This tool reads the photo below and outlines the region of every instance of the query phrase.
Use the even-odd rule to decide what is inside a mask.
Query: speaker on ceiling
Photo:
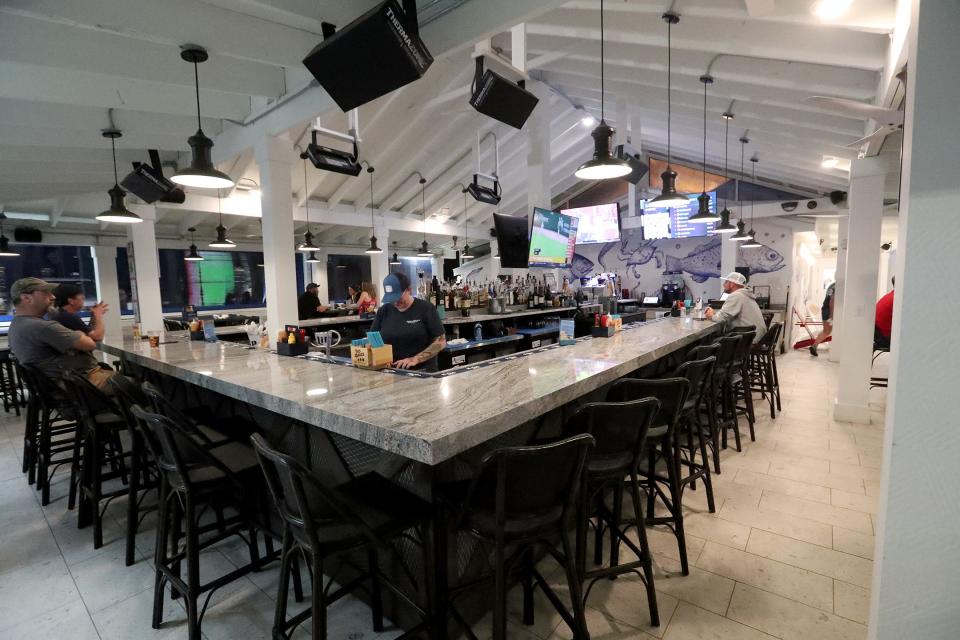
[[[838,190],[836,191],[831,191],[829,195],[831,203],[835,206],[847,201],[847,192]]]
[[[422,77],[433,62],[433,58],[420,38],[415,0],[403,0],[402,6],[395,0],[388,0],[380,3],[338,31],[333,24],[323,23],[324,40],[302,60],[305,66],[343,111],[348,111],[373,100]]]
[[[483,71],[483,56],[476,58],[476,69],[470,101],[470,105],[479,112],[517,129],[521,129],[537,104],[539,99],[520,85],[509,80],[489,69]]]
[[[636,148],[629,144],[621,144],[616,147],[614,155],[619,159],[624,160],[631,167],[631,172],[621,178],[634,185],[638,184],[642,178],[646,175],[649,169],[647,165],[642,162],[640,153]]]
[[[14,230],[14,241],[20,243],[42,243],[42,233],[39,229],[30,227],[16,227]]]

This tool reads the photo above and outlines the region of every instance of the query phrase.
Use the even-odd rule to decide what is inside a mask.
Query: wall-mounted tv
[[[620,241],[620,230],[619,207],[617,203],[584,207],[561,210],[562,214],[573,216],[578,219],[576,244],[596,244]]]
[[[500,259],[500,266],[504,268],[528,268],[528,225],[526,216],[522,217],[498,213],[494,213],[494,223],[497,236]]]
[[[571,264],[575,247],[578,225],[578,218],[541,208],[534,208],[532,228],[530,234],[529,256],[528,261],[530,267],[562,268]]]
[[[641,201],[643,235],[645,239],[700,237],[710,235],[716,223],[693,223],[689,221],[690,217],[697,213],[699,205],[697,198],[692,197],[683,206],[667,208],[658,207],[648,201]],[[710,199],[710,212],[717,212],[717,199],[716,192],[708,192]]]

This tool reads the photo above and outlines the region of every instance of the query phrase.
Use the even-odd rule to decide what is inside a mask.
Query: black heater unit
[[[483,71],[483,56],[476,58],[476,71],[473,83],[470,104],[477,111],[517,129],[521,129],[537,104],[539,99],[520,85],[509,80],[489,69]]]
[[[184,191],[164,176],[158,150],[152,149],[148,151],[151,161],[150,165],[138,162],[133,162],[133,170],[121,181],[121,185],[127,190],[149,204],[159,200],[165,202],[180,204],[185,203],[185,195]]]
[[[30,227],[16,227],[14,230],[14,241],[18,243],[41,243],[43,238],[42,233],[39,229]]]
[[[361,166],[358,162],[358,147],[354,138],[352,153],[320,145],[317,141],[318,131],[314,130],[312,134],[312,142],[308,144],[305,153],[300,156],[307,158],[318,169],[334,172],[356,177],[361,172]]]
[[[476,200],[487,204],[496,205],[501,201],[501,187],[499,181],[496,177],[483,174],[475,174],[473,176],[473,181],[467,187],[467,192]],[[481,177],[485,178],[492,182],[492,186],[483,185],[478,182]]]
[[[422,77],[433,62],[433,58],[420,38],[417,17],[415,0],[403,0],[402,6],[395,0],[388,0],[377,5],[339,31],[330,23],[322,23],[324,40],[304,58],[303,63],[344,112],[360,106]]]
[[[631,173],[624,175],[622,179],[632,184],[638,184],[643,177],[647,174],[649,167],[642,162],[640,153],[632,145],[626,144],[621,144],[616,147],[615,152],[616,157],[627,162],[631,169]]]

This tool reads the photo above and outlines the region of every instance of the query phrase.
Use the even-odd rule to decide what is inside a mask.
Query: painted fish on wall
[[[617,249],[617,257],[636,279],[640,279],[642,270],[638,267],[646,264],[655,258],[657,268],[662,268],[664,256],[663,252],[657,245],[657,240],[643,240],[640,233],[636,233],[627,236],[619,243],[609,243],[605,245],[598,255],[598,261],[602,269],[606,272],[615,272],[619,271],[618,265],[607,266],[605,259],[613,249]]]
[[[666,255],[666,271],[682,271],[690,274],[695,282],[701,283],[710,278],[720,277],[721,246],[721,238],[715,237],[706,242],[699,245],[684,257]],[[752,273],[770,273],[784,268],[783,256],[773,248],[765,245],[755,249],[746,249],[738,248],[739,253],[738,264],[749,267]]]
[[[567,269],[571,272],[573,278],[576,279],[593,276],[594,270],[594,262],[588,258],[580,254],[575,253],[573,257],[570,265]]]

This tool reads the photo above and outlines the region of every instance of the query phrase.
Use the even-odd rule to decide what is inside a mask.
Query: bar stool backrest
[[[142,382],[141,387],[143,394],[149,399],[149,404],[156,413],[166,416],[175,423],[190,431],[193,436],[209,447],[213,444],[207,436],[200,429],[196,429],[193,420],[166,397],[162,392],[149,382]]]
[[[719,346],[716,356],[716,362],[714,368],[714,377],[721,377],[726,375],[731,369],[741,339],[739,335],[734,334],[721,337],[717,339],[715,343]]]
[[[129,428],[141,436],[146,444],[150,454],[156,459],[160,455],[161,445],[150,430],[144,428],[140,420],[133,415],[133,407],[150,408],[150,401],[139,386],[138,386],[125,375],[117,375],[110,378],[109,383],[114,391],[116,401]]]
[[[660,403],[659,409],[650,426],[657,426],[666,425],[671,432],[676,425],[690,389],[690,384],[688,380],[682,377],[675,376],[670,378],[658,379],[646,379],[624,378],[617,381],[609,389],[606,397],[607,401],[624,402],[644,398],[656,398]]]
[[[567,421],[564,427],[564,434],[586,433],[592,435],[596,440],[590,456],[604,456],[630,453],[635,461],[642,450],[651,422],[660,410],[660,401],[653,397],[622,402],[598,402],[588,403],[578,408]]]
[[[31,397],[35,397],[36,401],[50,409],[58,405],[62,405],[68,401],[63,389],[53,380],[48,377],[34,365],[24,364],[14,360],[18,373],[23,380]]]
[[[253,434],[251,438],[257,458],[263,472],[273,503],[283,519],[291,528],[294,536],[300,538],[304,535],[313,550],[320,548],[319,528],[340,524],[353,528],[358,535],[362,535],[375,544],[384,544],[379,535],[329,486],[318,476],[293,457],[273,449],[260,434]]]
[[[586,456],[595,443],[593,436],[585,433],[547,444],[498,448],[484,456],[469,488],[461,510],[460,521],[473,510],[493,512],[496,525],[501,529],[507,521],[525,520],[540,520],[543,525],[557,522],[566,517],[577,496]]]
[[[684,378],[689,382],[689,392],[685,402],[687,406],[699,407],[702,399],[710,384],[713,370],[716,360],[715,355],[699,360],[690,360],[681,364],[674,373],[675,377]]]
[[[68,398],[74,403],[81,419],[87,428],[97,430],[97,416],[104,413],[111,413],[122,416],[122,411],[115,401],[94,385],[84,376],[74,371],[66,371],[62,377]]]
[[[733,361],[731,365],[732,369],[736,371],[742,370],[748,360],[756,334],[755,330],[737,332],[740,340],[734,353]]]
[[[719,345],[715,343],[712,344],[700,345],[691,349],[685,356],[685,361],[701,360],[711,356],[716,356],[719,349]]]

